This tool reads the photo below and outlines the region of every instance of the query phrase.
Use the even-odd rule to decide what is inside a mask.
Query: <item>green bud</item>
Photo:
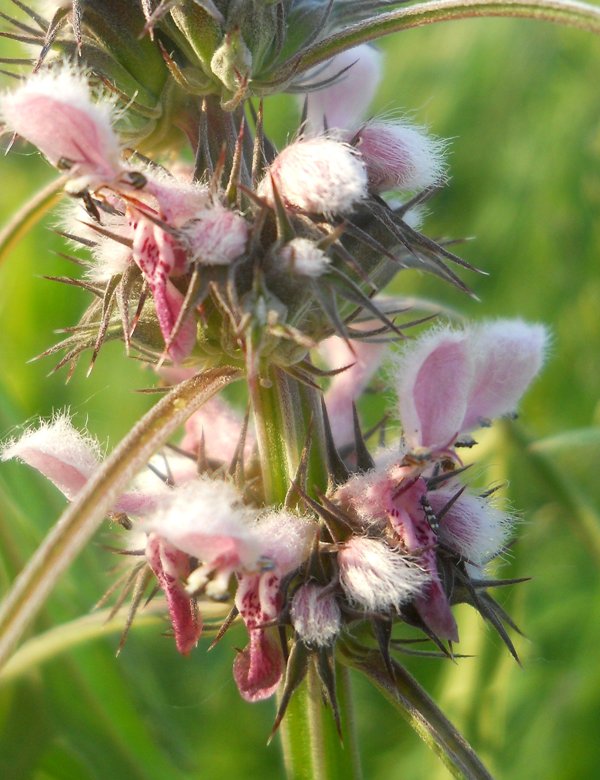
[[[214,53],[211,62],[211,70],[230,93],[235,94],[244,87],[244,80],[249,78],[252,65],[252,55],[241,35],[240,30],[236,28],[225,35],[221,44]]]

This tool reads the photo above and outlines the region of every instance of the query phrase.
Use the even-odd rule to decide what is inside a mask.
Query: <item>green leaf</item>
[[[435,0],[386,13],[382,13],[350,26],[313,45],[282,67],[282,71],[288,69],[297,75],[352,47],[404,30],[439,22],[481,17],[513,17],[535,19],[586,30],[596,34],[600,34],[600,9],[590,4],[565,0]]]
[[[4,260],[15,246],[27,233],[53,206],[59,202],[63,195],[62,189],[65,182],[65,177],[60,177],[44,187],[16,213],[4,228],[0,232],[0,263]]]

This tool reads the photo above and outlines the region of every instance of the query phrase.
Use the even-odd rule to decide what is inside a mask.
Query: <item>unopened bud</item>
[[[368,122],[356,135],[358,148],[366,164],[370,187],[375,193],[398,188],[408,190],[421,190],[442,182],[444,178],[444,166],[443,153],[445,146],[443,141],[427,135],[421,128],[402,122]]]
[[[330,261],[326,254],[313,242],[308,239],[302,238],[295,238],[284,246],[280,252],[280,257],[287,269],[294,273],[305,276],[312,277],[318,277],[327,271]]]
[[[308,583],[301,586],[294,595],[291,606],[291,615],[292,623],[299,636],[306,645],[321,647],[332,645],[340,631],[341,623],[341,612],[334,594],[327,592],[326,588],[313,583]]]
[[[193,261],[208,265],[227,265],[244,253],[248,237],[248,226],[244,218],[240,215],[220,204],[215,205],[199,212],[193,218],[183,226],[182,233],[189,249],[190,256]]]
[[[347,144],[328,138],[321,137],[293,143],[282,150],[272,163],[257,191],[272,206],[274,202],[273,183],[286,206],[317,214],[333,215],[350,213],[367,195],[367,173],[362,160],[353,148]]]

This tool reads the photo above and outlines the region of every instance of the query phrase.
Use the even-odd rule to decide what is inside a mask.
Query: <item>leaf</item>
[[[83,548],[126,486],[152,455],[186,419],[213,395],[242,374],[238,369],[226,366],[211,369],[180,384],[158,402],[134,427],[114,450],[53,527],[21,573],[6,596],[0,610],[0,666],[7,660],[15,643],[42,606],[60,576]]]
[[[570,520],[585,540],[589,553],[600,562],[600,512],[589,494],[590,486],[595,483],[590,472],[588,478],[581,481],[581,486],[572,479],[570,471],[561,468],[560,458],[554,457],[552,451],[566,453],[565,446],[571,436],[573,441],[580,436],[574,431],[554,438],[554,445],[551,439],[535,443],[530,442],[522,429],[517,425],[505,420],[501,428],[507,435],[510,441],[520,449],[534,468],[539,478],[544,484],[548,496],[563,506],[565,510],[565,519]],[[581,447],[585,446],[588,454],[597,453],[598,444],[594,442],[593,434],[589,433],[581,441]]]
[[[15,246],[28,232],[34,225],[38,223],[49,210],[60,201],[63,195],[62,189],[65,182],[65,177],[60,177],[44,187],[15,214],[6,226],[0,232],[0,263],[5,259]]]
[[[373,16],[343,29],[311,46],[283,65],[274,78],[282,78],[284,70],[298,75],[326,61],[343,51],[396,32],[439,22],[486,16],[528,18],[546,21],[586,30],[596,34],[600,34],[600,9],[590,4],[563,0],[436,0]]]

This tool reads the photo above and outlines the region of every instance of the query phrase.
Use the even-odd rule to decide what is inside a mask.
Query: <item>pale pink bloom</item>
[[[202,439],[207,457],[227,462],[232,460],[238,444],[243,423],[241,415],[219,396],[215,396],[208,401],[185,422],[185,435],[180,446],[185,450],[194,454],[198,454]],[[244,449],[244,457],[247,462],[251,456],[255,443],[255,437],[253,431],[247,431]]]
[[[42,422],[38,428],[26,431],[20,438],[9,441],[2,449],[0,456],[3,461],[15,458],[36,469],[52,482],[69,500],[73,500],[101,464],[102,457],[99,442],[90,436],[83,434],[73,427],[67,414],[57,415],[50,423]],[[156,485],[152,490],[138,489],[134,485],[132,490],[120,496],[114,506],[114,511],[137,515],[141,515],[152,510],[164,495],[166,488],[156,479]]]
[[[246,220],[239,214],[217,203],[210,207],[198,211],[193,218],[182,227],[182,237],[189,251],[190,260],[206,265],[228,265],[234,260],[243,254],[246,248],[249,230]]]
[[[306,645],[314,647],[326,647],[333,644],[341,629],[341,611],[334,594],[325,587],[312,583],[307,583],[300,586],[292,598],[290,613],[292,623],[298,635]]]
[[[205,477],[201,477],[171,491],[170,496],[154,512],[138,525],[141,529],[160,538],[164,542],[198,560],[199,564],[196,570],[191,573],[187,589],[194,593],[204,588],[210,597],[221,598],[226,595],[230,577],[234,571],[245,570],[253,571],[260,567],[263,551],[254,531],[254,519],[257,512],[242,505],[241,497],[230,483]]]
[[[352,405],[363,393],[372,377],[379,367],[385,355],[386,344],[353,339],[350,346],[347,341],[337,336],[332,336],[320,342],[318,350],[331,370],[347,368],[333,377],[324,397],[334,441],[339,448],[343,447],[354,442],[354,422]]]
[[[307,136],[319,135],[326,129],[353,129],[358,125],[372,101],[380,81],[382,72],[380,52],[367,43],[340,53],[323,65],[314,69],[307,74],[307,82],[320,83],[341,74],[333,83],[321,89],[307,93],[307,112],[305,130]]]
[[[235,659],[233,673],[242,697],[249,701],[257,701],[269,697],[275,692],[283,672],[283,658],[274,628],[265,628],[264,624],[276,620],[282,608],[281,582],[283,577],[297,569],[307,557],[315,535],[316,525],[304,518],[283,510],[271,512],[263,517],[253,528],[262,553],[262,571],[241,573],[235,600],[236,605],[246,625],[250,640],[249,644]]]
[[[357,151],[347,144],[327,137],[321,137],[305,140],[299,140],[285,147],[271,164],[257,191],[270,205],[274,206],[273,185],[275,186],[283,202],[287,207],[315,214],[336,215],[349,213],[367,197],[367,176],[364,164]]]
[[[525,323],[519,320],[500,320],[468,326],[461,330],[443,327],[426,334],[406,348],[398,363],[398,392],[400,416],[407,444],[412,448],[442,449],[452,445],[457,437],[490,420],[514,412],[520,398],[543,364],[548,338],[546,329],[541,325]]]
[[[433,512],[440,517],[438,537],[441,542],[464,558],[470,564],[480,567],[485,565],[502,551],[510,535],[514,522],[514,518],[494,506],[489,499],[465,492],[450,505],[458,489],[456,485],[454,490],[446,488],[433,491],[428,494],[428,499]]]
[[[445,167],[443,157],[445,142],[427,135],[422,128],[412,125],[405,121],[380,121],[374,120],[365,124],[354,136],[356,145],[366,165],[370,189],[376,192],[382,192],[393,189],[420,190],[441,183],[444,179]]]
[[[92,101],[85,74],[65,65],[62,69],[41,72],[32,76],[19,88],[13,92],[5,93],[0,99],[0,117],[7,127],[38,147],[53,165],[67,170],[72,178],[71,189],[75,191],[88,187],[95,188],[107,183],[112,183],[122,172],[119,141],[112,127],[112,106],[106,100],[98,103]]]
[[[350,602],[370,612],[383,613],[398,609],[417,595],[427,582],[426,574],[398,549],[393,549],[382,541],[365,537],[352,537],[344,545],[338,555],[340,582]]]
[[[402,547],[420,567],[427,577],[415,598],[415,606],[426,625],[440,637],[458,641],[457,627],[440,579],[437,566],[437,537],[425,514],[422,503],[427,494],[427,487],[424,479],[418,476],[411,467],[395,464],[355,476],[339,489],[337,495],[338,499],[349,503],[368,528],[371,524],[383,521],[387,523]]]
[[[317,278],[327,271],[331,261],[327,255],[311,240],[299,237],[293,239],[282,247],[279,253],[279,257],[282,262],[284,267],[294,273],[313,278]]]

